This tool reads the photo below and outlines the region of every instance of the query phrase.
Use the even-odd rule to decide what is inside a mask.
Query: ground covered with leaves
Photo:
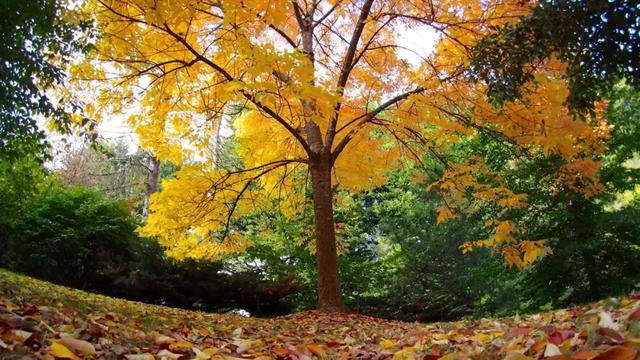
[[[270,319],[261,319],[190,311],[115,299],[58,286],[0,270],[0,359],[64,359],[97,358],[138,360],[165,359],[279,359],[296,360],[320,358],[333,359],[500,359],[520,360],[548,358],[559,359],[604,359],[635,360],[640,349],[640,296],[606,300],[585,306],[545,313],[499,319],[485,319],[430,324],[395,322],[353,314],[325,314],[313,311]]]

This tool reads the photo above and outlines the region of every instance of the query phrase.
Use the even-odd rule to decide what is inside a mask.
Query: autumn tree
[[[513,167],[526,160],[527,154],[541,153],[563,159],[564,164],[556,176],[558,183],[592,194],[598,191],[598,163],[593,157],[603,151],[602,142],[609,128],[598,117],[585,122],[573,118],[563,105],[567,90],[561,78],[565,65],[550,59],[537,73],[525,100],[508,103],[497,112],[486,99],[484,86],[465,81],[469,48],[494,26],[513,21],[530,10],[526,1],[421,0],[385,1],[365,0],[221,1],[165,0],[91,0],[84,9],[97,23],[102,33],[94,54],[74,70],[76,78],[93,80],[79,84],[89,115],[98,118],[110,113],[124,113],[140,138],[141,147],[151,149],[160,160],[181,164],[175,179],[163,182],[163,190],[151,198],[151,213],[142,231],[145,235],[158,237],[171,255],[181,257],[213,257],[248,246],[242,235],[242,224],[233,220],[258,208],[278,206],[287,216],[295,216],[310,202],[315,220],[315,249],[319,279],[319,307],[324,310],[342,310],[333,208],[336,187],[355,192],[383,184],[386,170],[408,166],[423,166],[424,155],[433,157],[447,168],[444,177],[432,186],[440,189],[444,200],[438,222],[490,202],[507,209],[524,205],[527,197],[511,192],[481,157],[457,161],[443,155],[447,148],[479,133],[505,141],[513,152]],[[493,237],[468,244],[467,251],[475,246],[494,246],[511,263],[522,267],[548,251],[542,239],[527,240],[516,223],[498,218],[485,224],[494,231]],[[437,41],[431,54],[419,54],[401,43],[401,33],[432,34]],[[220,130],[232,130],[241,161],[228,161],[217,152]],[[312,193],[305,194],[309,182]],[[410,58],[399,55],[414,52]]]

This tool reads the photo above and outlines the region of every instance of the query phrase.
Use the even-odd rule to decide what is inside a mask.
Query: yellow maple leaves
[[[332,184],[354,192],[383,185],[386,172],[421,160],[423,155],[445,152],[461,140],[481,134],[504,138],[525,152],[560,156],[567,162],[558,176],[558,182],[590,196],[599,192],[597,155],[604,151],[602,140],[608,136],[608,126],[599,118],[585,122],[570,116],[563,104],[567,91],[562,79],[563,65],[552,60],[540,68],[528,97],[522,103],[509,103],[498,112],[485,98],[483,85],[468,83],[462,74],[468,64],[467,49],[492,27],[513,20],[530,10],[527,2],[442,0],[435,3],[419,1],[374,1],[358,32],[360,8],[333,1],[320,1],[313,10],[291,1],[257,1],[225,0],[213,3],[191,0],[89,0],[82,11],[99,25],[101,35],[90,57],[72,71],[83,97],[91,104],[86,110],[91,117],[102,118],[116,114],[125,118],[138,135],[141,147],[151,150],[157,158],[182,165],[175,179],[163,183],[163,191],[152,198],[152,213],[142,231],[144,235],[155,236],[177,256],[218,256],[227,251],[241,251],[249,243],[230,224],[230,218],[278,203],[285,214],[294,215],[307,203],[308,164],[312,156],[306,142],[319,141],[318,149],[333,153]],[[449,162],[446,174],[437,184],[445,200],[437,222],[455,217],[471,191],[476,202],[495,203],[502,208],[524,207],[526,197],[512,192],[498,180],[491,184],[478,181],[477,174],[490,172],[479,158],[458,164]],[[398,32],[420,23],[432,29],[437,42],[433,53],[413,67],[398,56]],[[516,249],[517,230],[507,229],[508,223],[495,222],[493,238],[477,246],[515,243],[505,256],[527,264],[546,251],[542,243],[523,243]],[[242,164],[232,168],[220,165],[220,146],[233,134]],[[319,128],[321,139],[310,139],[309,126]],[[350,36],[356,36],[352,58],[343,58],[351,47]]]

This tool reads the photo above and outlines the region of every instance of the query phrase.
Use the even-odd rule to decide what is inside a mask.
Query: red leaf
[[[628,320],[635,320],[640,319],[640,308],[639,308],[634,311],[628,316]]]
[[[554,344],[555,345],[560,345],[564,342],[565,338],[564,334],[562,332],[556,331],[548,335],[548,340],[549,342]]]

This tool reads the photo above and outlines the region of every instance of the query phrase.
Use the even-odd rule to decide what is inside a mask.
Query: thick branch
[[[340,97],[344,94],[344,88],[352,71],[354,58],[357,48],[359,42],[366,24],[367,17],[369,16],[373,0],[366,0],[362,8],[347,50],[342,63],[340,73],[336,87],[337,92]],[[330,122],[326,137],[327,141],[327,148],[331,148],[334,137],[338,119],[338,115],[341,106],[341,102],[338,102],[335,107],[334,112]]]
[[[419,87],[415,89],[396,96],[388,100],[372,111],[359,116],[353,119],[347,124],[340,128],[336,133],[341,131],[351,124],[358,122],[354,128],[350,130],[335,148],[332,155],[334,161],[344,149],[346,146],[357,133],[364,124],[375,118],[378,114],[387,109],[391,106],[405,99],[414,94],[420,93],[426,90],[424,87]]]

